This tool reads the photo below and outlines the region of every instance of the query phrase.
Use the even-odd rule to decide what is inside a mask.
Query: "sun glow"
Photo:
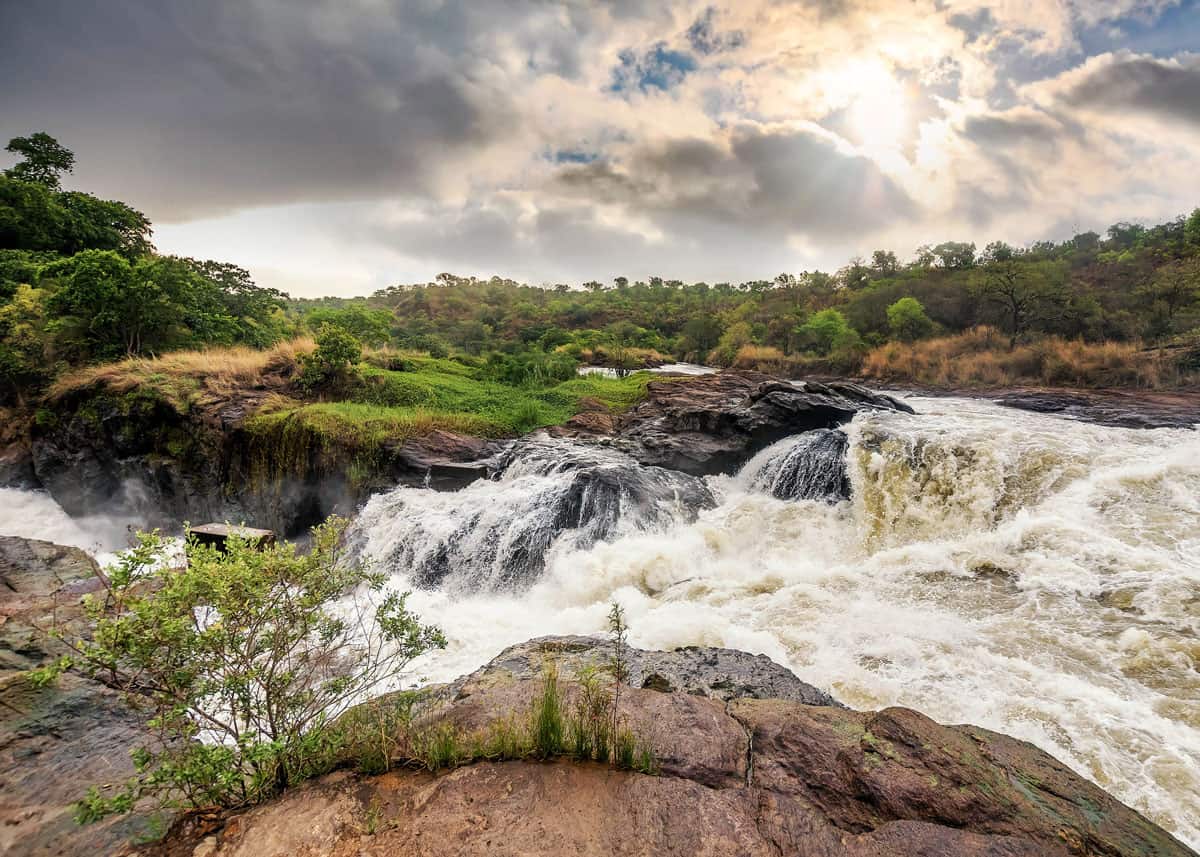
[[[887,68],[880,63],[855,63],[836,72],[834,89],[838,91],[840,101],[844,106],[845,130],[855,143],[865,148],[894,150],[903,146],[911,132],[911,114],[908,93]]]
[[[858,96],[848,110],[848,125],[862,146],[895,148],[901,145],[908,128],[909,116],[904,94],[899,87],[893,86],[890,91],[868,91]]]

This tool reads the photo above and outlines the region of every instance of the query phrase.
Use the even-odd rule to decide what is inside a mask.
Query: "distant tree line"
[[[998,241],[983,247],[955,241],[920,247],[907,263],[882,248],[833,272],[812,271],[738,283],[626,278],[534,286],[499,277],[485,279],[441,273],[432,282],[391,286],[368,297],[297,300],[255,285],[247,271],[227,263],[157,255],[147,217],[125,204],[61,188],[61,176],[74,168],[75,156],[44,132],[11,140],[7,148],[22,159],[0,177],[0,404],[29,398],[67,366],[211,345],[267,346],[282,338],[339,328],[367,347],[391,346],[428,352],[437,358],[457,354],[482,358],[505,380],[564,376],[581,359],[627,369],[668,358],[730,365],[746,352],[807,356],[853,372],[868,349],[891,341],[912,342],[987,325],[1004,331],[1008,347],[1045,334],[1091,342],[1115,341],[1160,344],[1200,332],[1200,209],[1159,226],[1116,223],[1103,235],[1089,231],[1062,242],[1042,241],[1020,249]]]
[[[888,341],[912,341],[989,324],[1007,333],[1009,346],[1040,333],[1088,341],[1163,342],[1200,326],[1200,208],[1191,214],[1154,227],[1119,222],[1102,235],[1088,231],[1061,243],[1040,242],[1021,249],[997,241],[980,250],[973,243],[949,242],[919,248],[911,262],[901,263],[893,251],[878,250],[868,260],[856,259],[835,273],[816,271],[740,283],[685,282],[655,277],[640,282],[617,276],[609,287],[594,279],[578,290],[562,283],[536,287],[497,277],[485,279],[442,273],[431,283],[392,286],[365,299],[293,301],[289,314],[336,320],[338,312],[359,329],[369,317],[373,336],[409,347],[476,354],[495,348],[588,351],[621,345],[691,360],[728,364],[745,345],[766,346],[784,354],[853,355]]]

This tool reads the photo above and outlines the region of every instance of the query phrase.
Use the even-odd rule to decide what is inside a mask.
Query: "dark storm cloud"
[[[797,232],[824,238],[851,230],[871,230],[913,213],[916,206],[906,193],[870,159],[845,150],[830,137],[808,127],[769,127],[749,125],[736,128],[723,142],[694,138],[644,146],[634,151],[625,163],[601,162],[563,169],[558,176],[559,186],[587,197],[625,204],[654,218],[662,226],[706,221],[735,223],[781,235]]]
[[[0,14],[0,70],[5,81],[0,132],[9,136],[45,128],[79,153],[78,184],[143,205],[158,219],[184,218],[259,204],[345,199],[384,194],[429,193],[453,155],[478,150],[512,132],[515,111],[510,90],[490,70],[492,41],[502,30],[508,43],[527,48],[528,62],[565,76],[578,69],[576,29],[587,22],[568,13],[545,16],[546,5],[535,2],[360,3],[211,0],[115,0],[94,4],[56,0],[4,5]]]
[[[1115,56],[1111,62],[1096,67],[1076,81],[1060,96],[1068,105],[1109,111],[1130,110],[1152,114],[1200,125],[1200,55],[1186,55],[1180,60],[1168,60],[1124,54]]]

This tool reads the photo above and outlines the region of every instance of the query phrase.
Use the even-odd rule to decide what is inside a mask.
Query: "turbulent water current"
[[[625,605],[637,646],[719,645],[767,654],[852,707],[911,706],[944,723],[975,723],[1034,742],[1194,846],[1200,846],[1200,431],[1116,429],[1006,409],[985,401],[908,398],[919,414],[862,413],[843,430],[790,437],[757,455],[739,474],[702,480],[639,468],[618,454],[539,442],[528,454],[515,455],[499,475],[448,495],[406,487],[370,500],[355,522],[360,548],[393,575],[396,586],[414,590],[409,605],[446,631],[449,647],[416,663],[413,678],[444,680],[475,668],[509,644],[547,633],[599,633],[611,600]]]

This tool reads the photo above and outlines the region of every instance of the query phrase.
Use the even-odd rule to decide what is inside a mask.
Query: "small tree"
[[[898,339],[905,342],[912,342],[929,335],[933,328],[933,321],[926,315],[923,305],[916,299],[912,297],[904,297],[889,306],[886,311],[889,327],[893,336]]]
[[[806,350],[811,350],[823,355],[828,353],[836,347],[841,347],[852,338],[857,339],[857,335],[850,326],[840,311],[831,308],[817,312],[805,323],[797,327],[795,331],[799,346]]]
[[[64,172],[72,172],[76,157],[71,151],[60,145],[56,139],[44,132],[36,132],[27,137],[17,137],[10,140],[6,147],[6,151],[22,156],[22,160],[4,173],[11,178],[42,185],[53,190],[60,190],[60,174]]]
[[[1019,339],[1037,323],[1043,323],[1060,315],[1065,299],[1063,283],[1065,275],[1061,265],[1051,262],[1026,262],[1016,258],[991,262],[985,268],[981,279],[976,279],[976,289],[981,299],[999,309],[1003,326],[1009,335],[1009,349],[1013,349]]]
[[[328,385],[346,375],[350,367],[361,361],[362,355],[362,345],[347,329],[334,325],[324,325],[316,338],[316,347],[312,354],[303,359],[303,368],[300,380],[303,386],[311,389]]]
[[[611,605],[608,617],[609,632],[612,645],[612,655],[608,666],[613,678],[612,707],[612,726],[610,735],[614,738],[620,733],[620,723],[619,706],[621,685],[628,680],[627,644],[628,627],[623,606],[614,601]]]
[[[108,797],[93,788],[77,807],[82,822],[131,809],[143,796],[157,796],[165,805],[238,807],[258,802],[299,779],[327,770],[333,755],[331,722],[380,682],[397,674],[413,657],[446,643],[439,629],[423,625],[405,607],[406,595],[383,591],[385,577],[346,557],[341,546],[346,521],[334,518],[313,530],[313,551],[301,556],[290,543],[259,550],[234,536],[223,551],[189,542],[184,568],[168,568],[164,561],[165,543],[156,535],[140,534],[138,545],[100,576],[102,592],[85,597],[85,608],[95,627],[91,639],[65,639],[73,654],[32,678],[42,682],[71,666],[124,693],[133,706],[147,710],[158,741],[132,751],[138,775]]]

